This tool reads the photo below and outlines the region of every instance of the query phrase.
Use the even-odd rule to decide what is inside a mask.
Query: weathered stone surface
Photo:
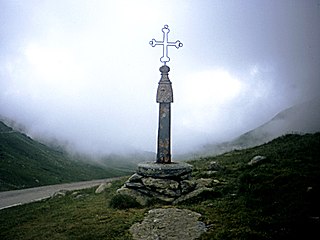
[[[213,182],[214,180],[210,178],[199,178],[201,179],[197,179],[196,182],[197,186],[195,187],[198,188],[209,187]]]
[[[146,187],[140,182],[129,182],[129,181],[125,183],[125,186],[129,188],[141,188]]]
[[[156,193],[157,192],[164,195],[171,197],[180,197],[181,195],[181,190],[177,189],[179,190],[163,189],[156,189]]]
[[[82,199],[90,195],[88,194],[79,194],[74,197],[76,199]]]
[[[266,159],[266,157],[265,156],[261,156],[260,155],[253,157],[250,161],[249,163],[248,161],[248,165],[252,165],[257,164],[257,163],[262,161]]]
[[[153,192],[146,188],[139,188],[135,189],[135,190],[145,195],[152,197],[154,196]]]
[[[133,174],[124,185],[121,189],[117,189],[119,193],[129,195],[135,198],[141,205],[145,205],[145,200],[139,198],[146,198],[148,202],[149,199],[155,198],[168,203],[172,203],[176,199],[180,197],[181,195],[186,194],[192,191],[196,188],[197,184],[195,181],[191,181],[191,176],[192,166],[188,164],[184,163],[164,164],[150,163],[138,164],[138,173]]]
[[[128,182],[138,182],[144,177],[136,173],[134,173],[128,180]]]
[[[133,197],[140,205],[145,206],[146,206],[148,202],[151,198],[146,195],[139,192],[133,189],[125,188],[127,187],[123,187],[117,190],[118,195],[119,194],[126,195]]]
[[[152,193],[153,197],[154,197],[164,202],[172,204],[171,203],[176,199],[173,197],[171,197],[160,194],[153,192]]]
[[[181,184],[181,189],[182,193],[186,193],[190,192],[195,189],[195,188],[197,184],[195,181],[189,180],[182,180],[180,186]]]
[[[173,200],[173,204],[177,204],[187,200],[189,200],[193,198],[195,198],[204,193],[205,192],[213,192],[214,190],[215,189],[204,187],[200,188],[199,188],[185,195],[183,195],[175,200],[174,202]]]
[[[59,190],[59,191],[54,193],[52,196],[52,198],[57,197],[63,197],[67,194],[68,190],[62,189],[63,190]]]
[[[149,197],[150,198],[148,199],[155,198],[168,203],[172,203],[175,199],[174,197],[165,195],[158,192],[149,190],[144,188],[139,188],[135,190],[142,194]]]
[[[96,194],[102,193],[106,189],[111,187],[112,183],[101,183],[95,191]]]
[[[160,208],[150,210],[142,222],[143,223],[136,223],[130,227],[130,232],[132,235],[133,239],[138,240],[146,239],[149,240],[166,240],[164,239],[179,240],[181,239],[186,240],[192,240],[200,237],[200,235],[206,231],[206,227],[204,223],[197,220],[201,217],[201,214],[186,209],[168,208],[164,209]]]
[[[177,163],[165,164],[160,164],[152,162],[153,163],[142,163],[138,164],[138,166],[137,173],[145,177],[162,178],[173,178],[181,176],[186,175],[192,172],[192,166],[186,163],[181,162]]]
[[[184,175],[181,175],[180,178],[182,180],[189,180],[193,177],[192,176],[191,172]]]
[[[146,177],[148,178],[143,178],[142,181],[145,186],[151,188],[169,189],[173,189],[174,190],[179,188],[179,183],[176,181],[169,179],[158,179],[150,177]]]

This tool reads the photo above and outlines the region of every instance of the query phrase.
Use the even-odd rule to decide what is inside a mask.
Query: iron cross
[[[168,56],[168,46],[175,46],[178,50],[178,48],[183,46],[183,44],[178,40],[175,42],[168,42],[168,35],[170,31],[168,25],[164,25],[163,29],[162,27],[163,37],[163,41],[157,41],[154,39],[153,39],[148,43],[153,47],[155,47],[157,45],[162,45],[163,47],[163,55],[160,59],[160,61],[166,65],[166,63],[170,61],[170,59]]]

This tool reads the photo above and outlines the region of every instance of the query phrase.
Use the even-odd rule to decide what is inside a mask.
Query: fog
[[[0,0],[0,116],[11,119],[25,126],[28,134],[33,137],[60,141],[73,150],[91,154],[101,154],[134,151],[156,151],[158,108],[155,97],[160,74],[162,47],[152,48],[149,44],[150,39],[162,40],[162,28],[167,23],[170,29],[169,41],[180,40],[184,45],[181,49],[172,48],[168,50],[171,61],[167,64],[171,69],[169,76],[173,86],[174,100],[172,107],[172,154],[188,152],[205,143],[226,141],[260,125],[282,110],[293,105],[319,96],[320,84],[320,1],[316,0],[214,1],[208,0],[158,1],[50,0]]]

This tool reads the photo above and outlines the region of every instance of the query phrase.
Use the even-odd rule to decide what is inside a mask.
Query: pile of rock
[[[163,164],[151,163],[143,163],[138,165],[137,172],[130,177],[124,185],[124,186],[116,191],[120,194],[128,195],[134,198],[142,205],[146,205],[149,200],[155,198],[168,203],[174,203],[174,204],[187,199],[195,194],[200,194],[204,191],[214,191],[205,186],[191,179],[192,166],[186,163],[180,163]]]

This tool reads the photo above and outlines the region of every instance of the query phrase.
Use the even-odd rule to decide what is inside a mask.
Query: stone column
[[[173,94],[171,82],[168,77],[168,73],[170,69],[167,65],[163,65],[160,69],[161,75],[161,79],[160,79],[157,91],[157,97],[156,101],[160,104],[159,107],[159,118],[158,133],[157,154],[157,158],[156,163],[171,163],[171,104],[173,101]]]

